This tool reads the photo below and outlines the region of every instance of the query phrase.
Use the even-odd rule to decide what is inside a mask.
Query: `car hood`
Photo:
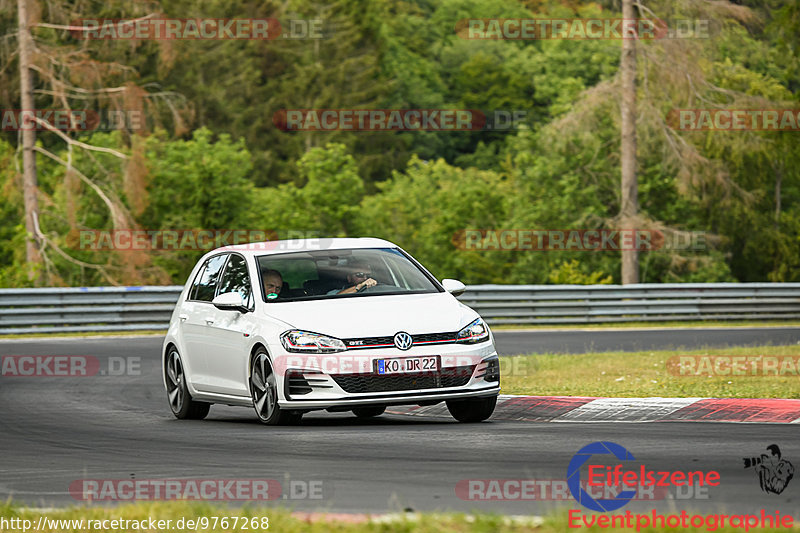
[[[381,295],[313,301],[271,303],[265,312],[271,317],[282,321],[294,328],[325,334],[340,338],[350,338],[393,335],[400,331],[416,334],[458,331],[479,316],[476,312],[461,303],[448,293],[435,294]]]

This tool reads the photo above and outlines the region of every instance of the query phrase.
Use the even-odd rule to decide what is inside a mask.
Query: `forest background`
[[[37,132],[36,161],[40,258],[33,266],[26,257],[21,144],[21,133],[4,127],[0,135],[0,287],[182,284],[203,250],[93,250],[79,245],[80,231],[227,229],[261,230],[278,237],[373,236],[392,240],[416,257],[438,277],[458,278],[468,284],[605,283],[620,282],[620,252],[462,249],[464,230],[614,230],[620,211],[620,39],[470,40],[455,30],[459,20],[474,18],[621,18],[620,1],[525,0],[333,0],[245,0],[171,1],[28,0],[35,108],[131,112],[144,117],[143,128],[102,131]],[[641,282],[800,281],[800,131],[680,131],[667,119],[674,109],[800,109],[800,4],[795,0],[650,0],[637,4],[639,17],[711,22],[706,36],[637,41],[637,165],[641,228],[662,233],[672,244],[702,234],[701,247],[668,246],[639,255]],[[87,40],[68,28],[77,20],[152,18],[266,18],[322,22],[322,38],[255,40]],[[465,132],[283,131],[273,119],[286,109],[474,109],[495,116],[517,116],[510,128]],[[21,109],[17,0],[0,0],[0,109]]]

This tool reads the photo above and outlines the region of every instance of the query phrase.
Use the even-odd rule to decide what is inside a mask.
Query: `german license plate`
[[[438,356],[428,356],[424,357],[413,357],[403,358],[381,359],[376,360],[376,373],[381,375],[392,374],[418,373],[421,372],[435,372],[439,370],[439,360]]]

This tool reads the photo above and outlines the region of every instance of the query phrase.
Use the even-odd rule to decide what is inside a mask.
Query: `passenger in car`
[[[262,272],[262,277],[264,285],[264,295],[265,299],[276,299],[280,293],[283,286],[283,282],[282,275],[277,270],[271,269],[267,269]]]
[[[351,294],[370,287],[377,285],[377,281],[372,278],[372,271],[371,266],[365,263],[359,262],[349,265],[349,271],[347,275],[347,285],[340,289],[331,290],[326,294]]]

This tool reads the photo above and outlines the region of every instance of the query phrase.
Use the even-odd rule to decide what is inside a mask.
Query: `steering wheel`
[[[373,288],[366,285],[363,285],[361,288],[356,290],[356,293],[361,293],[371,288]],[[375,286],[381,285],[382,284],[378,282]]]
[[[356,291],[357,293],[368,292],[390,292],[397,289],[397,287],[393,285],[387,284],[381,282],[377,282],[377,284],[371,287],[364,286],[360,289]]]

